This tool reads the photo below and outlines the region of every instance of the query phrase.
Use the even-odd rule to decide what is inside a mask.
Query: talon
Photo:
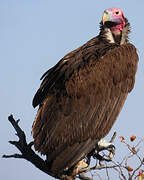
[[[115,147],[112,143],[107,149],[109,152],[115,154]]]
[[[114,156],[114,153],[110,152],[108,156],[111,160]]]
[[[73,173],[74,175],[79,174],[79,172],[83,169],[88,167],[88,164],[87,164],[85,159],[84,159],[80,161],[79,161],[75,167],[74,168]]]
[[[88,165],[86,161],[87,160],[82,160],[78,162],[77,167],[79,169],[85,168],[89,166]]]
[[[107,161],[107,162],[111,161],[113,157],[115,154],[115,147],[112,143],[108,142],[104,139],[102,139],[98,142],[97,146],[98,145],[96,149],[94,150],[93,157],[94,158],[98,159],[100,161]],[[109,151],[109,155],[103,155],[105,156],[103,156],[98,153],[102,151],[105,150]],[[107,158],[104,157],[106,156]]]
[[[112,144],[110,144],[107,149],[110,151],[113,151],[111,152],[115,151],[115,146]]]

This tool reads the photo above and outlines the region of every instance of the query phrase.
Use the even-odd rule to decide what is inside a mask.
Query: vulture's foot
[[[100,161],[111,161],[113,157],[115,154],[115,147],[112,143],[108,142],[104,139],[101,139],[98,143],[98,145],[94,152],[93,157],[99,160]],[[105,154],[104,152],[105,150],[109,152],[109,154]],[[102,155],[98,153],[102,152]]]
[[[85,159],[84,159],[80,161],[79,161],[75,167],[76,171],[78,172],[85,168],[87,168],[89,165]]]
[[[82,173],[84,169],[85,171],[88,167],[87,161],[85,157],[84,159],[80,160],[75,166],[71,168],[67,171],[66,170],[66,174],[70,177],[74,177],[73,178],[72,180],[76,178],[78,174],[79,176],[81,173],[81,171]]]

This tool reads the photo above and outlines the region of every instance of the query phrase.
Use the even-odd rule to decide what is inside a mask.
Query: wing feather
[[[119,113],[123,105],[128,94],[132,89],[134,85],[136,70],[137,72],[137,66],[138,58],[135,47],[130,44],[120,46],[114,45],[105,47],[106,50],[100,56],[97,52],[93,42],[88,46],[86,45],[63,58],[61,62],[45,74],[42,84],[39,90],[40,94],[36,94],[34,101],[38,103],[42,103],[38,111],[33,127],[33,133],[35,149],[48,156],[48,161],[53,161],[52,167],[58,169],[65,168],[66,165],[71,165],[76,162],[85,154],[89,153],[91,149],[94,145],[92,139],[98,140],[103,137],[109,132]],[[67,163],[62,165],[62,160]],[[87,142],[90,148],[86,148]],[[78,150],[82,149],[78,154]]]

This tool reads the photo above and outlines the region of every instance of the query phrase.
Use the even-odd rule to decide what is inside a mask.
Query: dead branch
[[[113,136],[112,136],[110,141],[108,142],[112,143],[115,139],[117,134],[118,133],[114,132]]]
[[[26,136],[24,132],[20,127],[18,124],[19,120],[15,120],[13,117],[13,115],[10,115],[8,118],[9,122],[11,123],[15,130],[19,139],[18,141],[9,141],[9,143],[15,146],[21,153],[21,154],[4,155],[3,154],[3,158],[21,158],[26,160],[30,162],[34,165],[39,169],[47,174],[51,176],[53,176],[49,171],[47,163],[33,151],[31,147],[32,147],[33,143],[34,142],[30,142],[29,145],[26,140]]]
[[[107,166],[107,163],[105,163],[105,166],[103,165],[99,162],[99,167],[96,163],[96,165],[92,167],[83,168],[79,170],[77,174],[75,174],[72,178],[71,176],[63,175],[59,177],[57,175],[57,177],[50,172],[49,166],[46,162],[46,161],[36,154],[32,148],[33,144],[33,142],[27,143],[26,138],[26,136],[24,132],[20,127],[18,124],[19,122],[19,120],[15,120],[11,114],[8,118],[9,122],[11,123],[14,128],[19,139],[18,141],[9,141],[9,143],[15,146],[21,153],[21,154],[3,155],[3,158],[15,158],[24,159],[30,162],[36,167],[45,173],[56,178],[58,178],[64,180],[71,180],[77,178],[81,179],[82,180],[91,180],[94,178],[87,177],[84,175],[88,172],[91,172],[95,170],[100,170],[105,169],[108,178],[109,180],[109,176],[108,169],[112,169],[116,171],[117,171],[118,174],[120,179],[127,179],[123,171],[124,170],[126,169],[128,172],[128,179],[130,180],[135,177],[135,178],[138,176],[134,175],[137,173],[144,164],[144,159],[140,157],[138,153],[139,151],[138,147],[140,144],[140,143],[144,142],[144,139],[140,140],[137,144],[136,146],[131,146],[127,143],[125,142],[123,136],[121,142],[125,144],[129,151],[129,153],[123,158],[121,162],[111,161],[112,165]],[[133,168],[129,167],[128,164],[128,160],[134,156],[137,157],[139,161],[139,165],[133,170]],[[110,141],[111,142],[113,142],[116,136],[116,132],[115,131]]]

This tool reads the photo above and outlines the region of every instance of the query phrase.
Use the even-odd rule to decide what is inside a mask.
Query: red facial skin
[[[112,32],[117,33],[118,33],[123,30],[123,29],[125,26],[125,18],[123,13],[121,9],[119,8],[108,8],[110,9],[106,9],[105,11],[108,15],[109,13],[110,21],[117,23],[117,25],[110,28]]]

